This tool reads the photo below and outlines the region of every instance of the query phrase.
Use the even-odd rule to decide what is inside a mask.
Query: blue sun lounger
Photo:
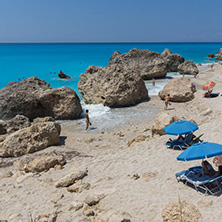
[[[187,148],[191,145],[192,145],[192,138],[193,134],[192,133],[188,133],[190,134],[187,134],[184,140],[185,141],[180,141],[174,140],[168,141],[166,144],[167,148],[171,148],[173,149],[178,148],[182,150],[182,149],[186,149]]]
[[[176,177],[178,181],[182,181],[186,184],[188,183],[193,185],[194,187],[197,191],[201,191],[206,194],[206,193],[210,193],[212,195],[216,195],[222,192],[221,186],[221,182],[222,176],[220,176],[213,178],[205,174],[203,174],[202,167],[200,166],[196,166],[191,168],[190,168],[187,170],[182,171],[176,174]],[[199,178],[198,174],[202,174],[201,178],[200,176]]]

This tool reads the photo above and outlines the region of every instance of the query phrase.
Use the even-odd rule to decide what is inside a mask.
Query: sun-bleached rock
[[[178,66],[178,72],[181,74],[191,75],[198,74],[199,72],[199,71],[196,65],[193,61],[189,60],[184,62]]]
[[[93,195],[91,194],[87,196],[84,201],[88,206],[93,206],[99,203],[101,199],[102,198],[98,195]]]
[[[25,79],[20,82],[12,82],[0,90],[0,119],[8,119],[12,118],[18,114],[23,115],[27,117],[31,120],[37,117],[41,117],[50,116],[56,119],[75,119],[79,117],[81,113],[82,109],[79,98],[75,91],[67,87],[63,87],[56,89],[51,88],[48,83],[36,77],[30,77],[32,78]]]
[[[85,170],[74,172],[76,173],[72,173],[68,175],[67,175],[59,180],[56,184],[56,186],[55,184],[56,188],[63,187],[67,187],[73,184],[78,180],[83,179],[86,175],[87,177],[88,171],[86,168]]]
[[[126,68],[121,65],[111,65],[106,68],[91,66],[86,70],[84,74],[81,74],[79,83],[78,84],[78,89],[81,94],[83,98],[85,103],[90,104],[97,104],[101,103],[107,106],[112,107],[122,107],[134,105],[144,100],[148,100],[148,92],[145,86],[143,79],[141,78],[139,70],[136,68]]]
[[[60,124],[53,122],[43,122],[39,123],[33,124],[30,127],[24,128],[13,133],[8,135],[3,142],[0,143],[0,156],[3,157],[16,157],[21,156],[28,153],[32,153],[53,145],[58,145],[60,142],[59,136],[60,134],[61,128]]]
[[[66,162],[63,156],[61,155],[56,155],[56,154],[52,152],[50,153],[46,153],[42,155],[37,157],[26,165],[25,167],[25,171],[28,172],[41,172],[47,170],[48,170],[56,165],[64,165]]]
[[[168,203],[162,211],[162,214],[163,222],[176,222],[180,221],[187,222],[195,222],[200,221],[200,219],[202,216],[200,212],[196,206],[185,201],[172,201]]]
[[[173,79],[168,83],[164,86],[164,87],[158,94],[161,99],[164,99],[169,93],[170,95],[170,101],[177,102],[186,102],[192,100],[194,97],[194,92],[196,92],[196,88],[189,78],[185,78],[181,77],[182,78],[177,78]]]

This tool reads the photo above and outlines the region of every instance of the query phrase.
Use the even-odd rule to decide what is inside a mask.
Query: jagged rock
[[[85,198],[84,202],[89,206],[93,206],[99,203],[101,199],[101,197],[96,195],[89,195]]]
[[[58,89],[54,89],[50,87],[48,83],[35,77],[31,77],[20,82],[12,82],[0,90],[0,119],[8,119],[12,118],[18,114],[23,115],[27,117],[31,120],[37,117],[41,117],[50,116],[56,119],[74,119],[79,117],[82,110],[79,97],[77,95],[73,90],[67,87],[63,87]]]
[[[168,72],[177,72],[178,70],[178,66],[184,62],[185,61],[184,57],[183,57],[178,54],[173,54],[169,49],[165,49],[163,53],[160,55],[165,58],[167,62]]]
[[[221,49],[217,52],[217,56],[216,59],[218,60],[222,60],[222,48],[219,48]]]
[[[86,175],[87,177],[88,170],[86,169],[82,171],[79,171],[75,173],[70,174],[60,179],[60,181],[55,185],[57,188],[62,187],[67,187],[73,184],[78,180],[83,179]]]
[[[78,88],[85,102],[85,103],[94,104],[102,103],[103,104],[110,107],[122,107],[127,106],[134,105],[144,100],[148,99],[148,93],[145,84],[140,75],[138,69],[134,68],[123,68],[123,66],[115,65],[111,65],[106,68],[91,66],[87,69],[85,73],[80,75],[80,80],[78,84]]]
[[[25,171],[28,172],[41,172],[47,170],[48,170],[58,164],[60,165],[64,165],[66,162],[63,156],[61,155],[56,155],[55,153],[51,152],[52,153],[47,153],[37,157],[26,165],[25,167]]]
[[[145,141],[147,137],[143,135],[140,135],[135,138],[131,140],[126,144],[129,146],[131,146],[133,143],[138,142]]]
[[[39,122],[41,123],[36,123],[31,125],[30,127],[24,128],[13,133],[8,135],[3,142],[0,143],[0,156],[3,157],[15,157],[23,155],[28,153],[32,153],[53,145],[58,145],[60,142],[59,136],[60,134],[61,128],[60,124],[52,122]]]
[[[7,134],[7,125],[6,121],[1,121],[0,124],[0,135],[2,135]]]
[[[114,64],[118,64],[123,66],[128,69],[135,68],[136,66],[139,70],[141,77],[146,80],[154,78],[163,78],[166,76],[167,72],[167,63],[165,59],[158,53],[156,52],[152,52],[146,49],[147,50],[136,49],[132,49],[127,53],[122,54],[118,52],[114,52],[110,59],[109,63],[108,63],[107,67]]]
[[[59,78],[70,79],[70,76],[69,76],[65,74],[60,70],[60,73],[58,74]]]
[[[185,78],[181,77],[183,78],[177,78],[173,79],[168,83],[164,86],[164,87],[158,94],[161,99],[164,99],[167,94],[170,94],[170,101],[179,102],[184,102],[192,100],[194,97],[194,92],[196,92],[196,88],[189,78]]]
[[[173,53],[167,48],[165,48],[165,49],[161,54],[162,57],[167,57],[168,55],[172,55]]]
[[[164,112],[160,113],[156,116],[156,117],[153,125],[151,130],[152,134],[152,136],[157,135],[164,135],[167,133],[164,131],[164,127],[165,127],[175,121],[179,120],[179,118],[171,114]]]
[[[200,219],[202,216],[199,211],[197,207],[195,205],[188,203],[185,201],[173,201],[169,202],[162,211],[162,214],[163,222],[176,222],[180,221],[187,222],[195,222],[200,221]]]
[[[213,54],[209,54],[208,57],[211,58],[215,58],[215,54],[211,53]]]
[[[196,65],[193,61],[189,60],[184,62],[178,66],[178,72],[181,74],[186,74],[191,75],[198,74],[199,72],[199,71]]]

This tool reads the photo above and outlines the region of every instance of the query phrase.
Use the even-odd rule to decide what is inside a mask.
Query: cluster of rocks
[[[28,153],[32,153],[46,148],[53,145],[60,145],[60,140],[59,136],[61,131],[61,127],[60,124],[55,122],[53,118],[49,117],[43,118],[37,118],[31,123],[27,117],[20,115],[18,115],[11,120],[0,122],[0,157],[16,157],[21,156]]]
[[[58,88],[58,89],[51,88],[49,84],[44,81],[39,79],[36,77],[32,77],[18,82],[12,82],[0,90],[0,119],[8,119],[12,118],[18,114],[24,115],[25,116],[32,120],[35,118],[40,117],[50,116],[56,119],[74,119],[79,118],[81,113],[82,109],[79,98],[75,91],[67,87]]]
[[[110,107],[121,107],[133,105],[142,101],[148,99],[148,94],[143,80],[148,80],[154,78],[164,78],[168,72],[179,72],[182,74],[189,74],[193,75],[199,72],[197,67],[191,60],[187,61],[181,56],[177,54],[173,54],[169,49],[165,49],[163,53],[161,54],[147,50],[133,49],[126,53],[122,54],[118,52],[114,52],[109,61],[108,65],[105,67],[101,67],[91,66],[80,76],[80,80],[78,84],[78,89],[86,103],[96,104],[101,103]]]
[[[217,56],[216,59],[218,60],[222,60],[222,48],[219,48],[221,49],[217,52]]]

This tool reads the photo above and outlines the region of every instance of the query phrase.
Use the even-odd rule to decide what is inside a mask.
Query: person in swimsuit
[[[209,175],[207,176],[214,177],[216,173],[216,172],[213,168],[211,164],[206,160],[202,161],[202,167],[204,174]]]
[[[86,121],[86,130],[88,130],[89,125],[92,125],[89,119],[88,111],[87,109],[85,113]]]
[[[168,94],[164,99],[165,106],[164,107],[165,111],[167,109],[168,105],[171,105],[170,101],[169,103],[170,99],[170,94]]]

